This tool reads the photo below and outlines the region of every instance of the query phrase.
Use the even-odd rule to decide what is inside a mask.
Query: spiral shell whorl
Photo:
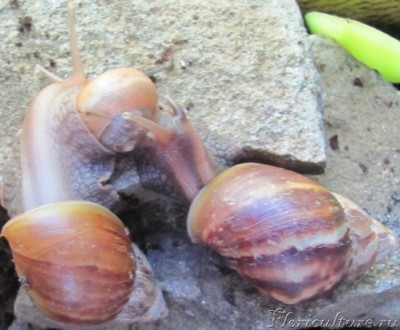
[[[12,219],[3,228],[2,233],[9,242],[19,278],[38,308],[57,321],[75,324],[91,324],[104,322],[113,318],[117,315],[128,300],[133,288],[135,269],[135,261],[130,241],[122,222],[108,210],[94,203],[78,201],[49,204],[34,209]]]
[[[130,324],[136,322],[146,322],[162,318],[168,315],[166,303],[163,297],[161,289],[153,274],[151,266],[144,255],[134,243],[133,248],[136,260],[135,280],[133,290],[128,302],[124,306],[121,312],[118,314],[117,319],[124,323]]]
[[[341,205],[345,213],[346,218],[349,223],[350,232],[350,236],[352,244],[352,260],[347,272],[347,278],[353,278],[359,275],[371,267],[374,263],[379,262],[396,251],[399,247],[399,239],[395,233],[368,214],[352,201],[338,194],[332,193]]]
[[[91,80],[81,91],[77,97],[76,101],[78,110],[89,131],[100,140],[103,133],[111,123],[113,118],[121,115],[125,112],[132,112],[144,117],[151,119],[155,119],[157,108],[157,95],[155,86],[148,76],[140,71],[133,68],[116,68],[108,71]]]
[[[351,259],[351,246],[348,224],[344,217],[344,213],[338,202],[328,191],[312,180],[293,172],[270,166],[250,163],[236,166],[221,174],[197,196],[193,203],[188,216],[188,230],[192,240],[209,246],[228,259],[233,268],[253,282],[263,292],[289,305],[316,297],[330,290],[344,279],[346,270]]]

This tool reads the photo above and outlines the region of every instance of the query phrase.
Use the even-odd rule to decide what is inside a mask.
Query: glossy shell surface
[[[85,324],[100,323],[114,318],[128,300],[134,284],[135,262],[131,244],[124,226],[118,218],[106,209],[94,203],[79,201],[50,204],[34,209],[12,219],[3,227],[2,234],[9,242],[19,279],[38,308],[56,320],[68,323]]]
[[[192,204],[188,218],[188,231],[192,240],[207,245],[228,259],[232,267],[249,279],[264,293],[288,304],[293,304],[319,296],[330,290],[343,280],[346,269],[351,260],[351,244],[348,224],[345,220],[343,210],[334,196],[316,182],[296,173],[276,167],[265,165],[249,163],[235,166],[222,173],[200,192]]]

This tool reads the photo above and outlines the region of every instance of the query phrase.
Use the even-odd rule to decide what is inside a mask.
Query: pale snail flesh
[[[21,283],[38,308],[53,319],[63,323],[80,324],[95,324],[114,319],[127,323],[156,319],[166,314],[166,307],[159,287],[154,277],[152,270],[145,257],[136,246],[132,244],[122,223],[114,214],[98,204],[84,201],[69,201],[45,205],[26,212],[7,222],[1,233],[9,242],[18,275]]]
[[[169,99],[170,111],[159,111],[156,121],[137,116],[131,113],[126,113],[126,119],[132,126],[136,130],[142,131],[146,133],[137,147],[131,161],[135,163],[142,187],[146,189],[176,197],[183,197],[187,201],[191,201],[202,187],[210,181],[216,174],[216,168],[210,159],[205,147],[197,132],[191,124],[182,108]]]
[[[1,185],[1,203],[11,217],[44,204],[74,199],[82,199],[100,203],[108,208],[112,208],[119,203],[119,195],[112,186],[106,183],[112,174],[115,166],[116,153],[132,151],[141,135],[141,131],[132,129],[131,124],[125,120],[124,114],[129,113],[145,118],[153,119],[157,109],[157,96],[154,84],[143,72],[130,68],[119,68],[111,70],[92,80],[86,78],[77,48],[77,38],[75,34],[72,8],[70,8],[70,34],[73,69],[71,75],[63,80],[40,68],[54,83],[45,87],[35,98],[30,105],[13,149],[4,166]]]
[[[250,281],[263,293],[287,304],[293,304],[311,300],[329,292],[347,278],[356,276],[394,251],[398,245],[398,239],[394,233],[369,216],[352,202],[331,193],[314,181],[294,172],[271,166],[252,163],[248,163],[235,166],[220,174],[196,196],[190,208],[187,224],[192,241],[205,244],[227,258],[231,266]]]

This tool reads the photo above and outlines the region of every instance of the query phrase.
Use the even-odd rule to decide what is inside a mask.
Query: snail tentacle
[[[158,185],[153,178],[157,178],[165,187],[165,177],[169,180],[168,186],[172,187],[183,195],[187,201],[191,202],[200,189],[209,182],[217,174],[217,170],[209,158],[207,151],[198,134],[187,118],[185,112],[171,101],[169,103],[172,110],[159,112],[158,117],[154,120],[150,120],[131,113],[126,113],[124,118],[132,124],[133,129],[140,129],[147,132],[139,148],[136,150],[134,160],[136,163],[142,184],[152,190],[157,190],[154,184]]]
[[[75,25],[75,19],[74,6],[72,2],[68,2],[68,25],[70,37],[70,44],[72,63],[72,72],[71,77],[78,77],[82,79],[86,79],[86,74],[85,76],[84,67],[81,58],[78,45],[78,38],[76,32]]]
[[[35,71],[36,71],[43,74],[47,79],[54,83],[61,82],[64,80],[53,73],[49,71],[42,66],[37,64],[35,67]]]

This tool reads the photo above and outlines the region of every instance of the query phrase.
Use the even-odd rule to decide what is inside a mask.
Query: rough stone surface
[[[400,153],[399,142],[400,122],[399,118],[400,104],[400,92],[392,85],[382,80],[378,74],[359,63],[334,41],[328,38],[319,36],[311,36],[312,47],[316,64],[322,76],[323,97],[325,106],[324,111],[324,121],[328,146],[328,160],[325,174],[317,179],[332,190],[353,199],[369,213],[400,235]],[[378,265],[353,283],[358,294],[348,300],[342,300],[330,306],[321,307],[315,315],[319,318],[325,318],[339,310],[346,311],[347,316],[376,320],[397,320],[400,328],[400,261],[400,250],[384,264]]]
[[[189,116],[199,129],[211,151],[224,163],[247,159],[260,159],[310,172],[320,172],[325,164],[325,147],[322,128],[320,96],[317,72],[313,66],[299,10],[293,0],[265,2],[256,0],[233,5],[230,1],[194,2],[186,6],[177,1],[136,1],[133,6],[129,1],[106,2],[98,4],[76,0],[77,30],[83,59],[88,76],[95,76],[111,68],[121,66],[133,66],[153,75],[157,82],[161,105],[168,95],[188,110]],[[27,104],[47,81],[34,74],[34,67],[37,63],[64,77],[71,71],[66,20],[66,6],[64,2],[49,2],[19,1],[19,7],[11,6],[8,1],[3,1],[1,15],[2,26],[1,71],[1,84],[8,87],[1,90],[1,116],[3,125],[0,137],[5,145],[9,145],[22,120]],[[26,22],[28,16],[32,18],[31,27]]]
[[[92,4],[81,1],[78,7],[78,27],[84,60],[90,74],[102,72],[108,67],[128,65],[144,68],[156,77],[162,97],[168,94],[185,106],[216,156],[221,158],[227,156],[228,164],[237,157],[234,145],[223,151],[219,145],[212,146],[213,138],[232,143],[237,132],[226,137],[212,127],[205,129],[205,119],[196,112],[206,109],[226,112],[237,104],[239,113],[248,106],[264,104],[263,109],[281,104],[279,98],[267,99],[268,91],[246,87],[252,80],[234,90],[228,89],[243,70],[234,70],[235,65],[246,67],[243,54],[225,50],[236,41],[238,49],[251,53],[253,37],[263,27],[265,31],[265,39],[256,42],[268,58],[285,58],[281,48],[266,48],[269,41],[267,34],[274,22],[280,32],[286,33],[292,24],[299,24],[289,6],[287,25],[281,28],[275,15],[290,1],[250,1],[237,6],[228,1],[208,2],[207,6],[194,2],[184,9],[173,2],[135,2],[134,8],[126,2],[104,2],[95,11]],[[358,279],[345,283],[327,297],[305,305],[288,307],[262,296],[245,280],[229,269],[221,258],[209,250],[191,243],[187,236],[184,222],[187,209],[182,205],[168,201],[159,200],[142,206],[121,216],[131,229],[134,239],[146,253],[165,294],[170,313],[166,319],[146,324],[131,325],[130,329],[249,329],[253,330],[281,326],[285,317],[301,326],[314,320],[334,320],[338,315],[347,320],[399,320],[400,286],[399,252],[384,264],[376,266]],[[315,61],[321,72],[325,106],[325,124],[330,144],[326,174],[316,178],[333,190],[353,199],[399,234],[400,198],[399,183],[398,114],[400,102],[398,92],[374,73],[358,63],[333,42],[313,37]],[[1,89],[3,148],[10,143],[30,99],[44,83],[30,74],[35,63],[44,64],[54,59],[57,73],[69,73],[68,42],[63,23],[65,19],[65,5],[54,2],[19,1],[21,8],[13,9],[8,1],[2,3],[0,13],[2,44],[0,49]],[[274,79],[283,97],[289,87],[287,80],[294,82],[293,76],[286,73],[286,78],[274,77],[290,71],[291,65],[271,63],[263,69],[273,73],[264,79]],[[34,16],[32,32],[17,32],[18,18],[25,15]],[[305,127],[307,134],[322,134],[318,124]],[[19,319],[13,325],[13,329],[28,329],[27,323]],[[307,151],[314,161],[325,157],[323,152]],[[253,19],[244,15],[246,8],[255,15],[253,31],[249,27]],[[262,12],[272,16],[260,26],[259,16]],[[310,140],[316,150],[322,150],[323,143]],[[294,46],[300,40],[308,49],[308,38],[299,36]],[[168,70],[170,53],[171,48],[175,67]],[[19,317],[29,319],[37,314],[25,312]],[[248,71],[256,70],[256,62],[249,61]],[[272,129],[272,136],[285,129],[280,126]],[[314,111],[316,123],[320,120],[319,111]],[[284,116],[274,124],[281,125],[286,121]],[[274,321],[272,317],[274,310],[281,318]],[[228,26],[236,24],[234,31],[229,31]],[[287,120],[291,120],[289,113],[282,113]],[[286,323],[286,328],[293,328],[293,323]],[[192,34],[196,28],[200,30],[199,35]],[[293,150],[305,147],[299,143]],[[224,56],[212,52],[225,51]],[[306,87],[305,95],[313,95]],[[314,110],[319,107],[315,97]],[[283,143],[293,144],[293,139]],[[313,75],[310,81],[318,81]]]

